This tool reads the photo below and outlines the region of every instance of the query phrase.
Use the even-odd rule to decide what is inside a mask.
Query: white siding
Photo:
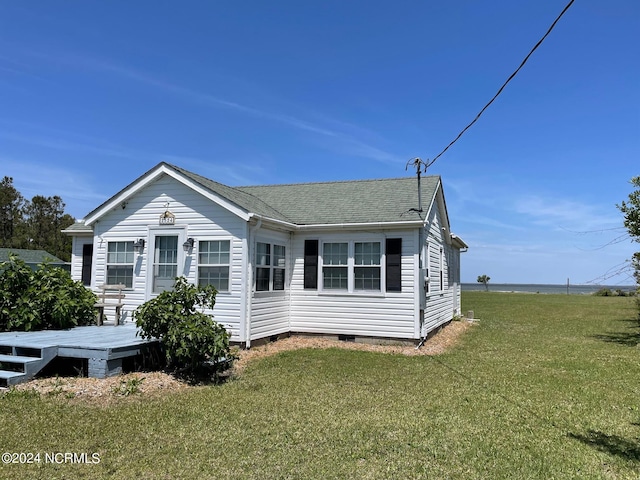
[[[417,248],[415,231],[411,230],[357,233],[346,232],[342,233],[296,235],[293,240],[293,254],[294,262],[291,283],[291,331],[295,332],[387,337],[394,338],[416,338],[415,289],[414,281],[415,275],[414,265]],[[304,241],[308,239],[342,242],[357,241],[381,241],[383,251],[386,238],[402,238],[402,292],[385,292],[366,294],[353,294],[304,289],[303,277]],[[381,272],[384,279],[384,266]],[[323,275],[319,269],[318,275]]]
[[[458,291],[455,296],[459,295],[459,288],[454,288],[452,272],[457,268],[454,261],[452,245],[445,240],[442,217],[436,201],[431,211],[428,219],[426,240],[429,245],[428,251],[429,255],[428,263],[429,275],[429,289],[426,300],[427,306],[424,316],[422,331],[423,336],[439,326],[451,320],[454,314],[454,290]],[[442,290],[440,277],[442,271]]]
[[[218,293],[213,313],[216,321],[224,325],[232,333],[232,341],[245,341],[241,320],[244,310],[242,295],[243,271],[242,267],[243,245],[246,224],[243,220],[168,176],[164,175],[127,200],[126,204],[117,207],[102,217],[94,226],[95,235],[94,256],[94,285],[102,285],[105,280],[105,266],[107,243],[111,241],[134,241],[139,238],[145,239],[146,243],[143,254],[135,256],[133,289],[126,291],[124,319],[130,322],[132,310],[151,297],[147,282],[147,273],[154,247],[149,240],[151,235],[158,232],[174,232],[180,236],[178,276],[184,274],[190,282],[195,282],[197,273],[198,240],[229,240],[231,246],[230,291]],[[175,226],[159,226],[159,216],[165,212],[167,202],[168,208],[176,217]],[[189,237],[196,239],[195,247],[190,254],[184,254],[181,243]]]
[[[290,237],[289,233],[278,232],[262,229],[254,233],[255,239],[251,239],[254,244],[253,252],[255,252],[255,242],[284,245],[286,250],[285,291],[255,292],[255,280],[252,286],[250,338],[254,340],[290,331],[289,313],[290,297],[290,289],[289,285],[291,276],[290,268],[291,262],[291,248]],[[255,253],[250,261],[254,269],[253,279],[255,279]]]

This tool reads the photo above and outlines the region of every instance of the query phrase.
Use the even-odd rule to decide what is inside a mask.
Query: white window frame
[[[133,249],[134,240],[120,240],[111,240],[107,241],[105,264],[105,273],[104,284],[111,284],[109,281],[109,267],[121,268],[125,267],[131,269],[131,285],[125,285],[127,290],[132,290],[135,284],[135,266],[136,256],[134,248]],[[123,253],[126,255],[131,253],[132,257],[132,262],[109,262],[109,257],[110,253],[109,246],[113,244],[123,244],[127,245],[130,244],[131,249],[130,253],[127,248]],[[116,252],[113,253],[117,255],[122,252]]]
[[[232,265],[233,257],[232,253],[233,247],[233,242],[231,238],[222,238],[205,237],[197,239],[197,249],[194,253],[196,260],[196,285],[200,285],[200,267],[209,267],[222,268],[227,267],[228,271],[227,282],[227,289],[221,289],[217,286],[214,285],[219,293],[228,293],[231,291],[232,279]],[[201,245],[204,242],[228,242],[229,246],[229,259],[228,263],[200,263]]]
[[[253,287],[255,292],[259,293],[268,292],[283,292],[286,290],[287,282],[286,274],[287,254],[287,246],[281,242],[270,240],[264,241],[256,241],[255,250],[255,266],[254,283]],[[268,285],[268,289],[258,289],[258,270],[260,269],[268,270],[268,274],[269,280]],[[258,264],[258,244],[268,245],[268,260],[266,264]],[[282,288],[275,289],[275,277],[276,271],[281,272],[283,281],[282,282]],[[276,259],[276,247],[283,250],[284,254],[281,258],[283,262],[281,265],[275,265]],[[281,259],[279,255],[277,259]]]
[[[353,271],[354,281],[353,292],[382,292],[383,285],[382,278],[383,244],[382,242],[372,241],[353,241],[354,255],[354,266]],[[375,244],[378,244],[378,264],[356,264],[356,244]],[[374,289],[356,288],[356,270],[358,269],[377,270],[378,274],[378,279],[379,289]]]
[[[443,246],[440,246],[439,261],[439,281],[440,291],[443,292],[445,284],[444,279],[444,250]]]
[[[319,261],[321,265],[319,269],[320,290],[334,292],[343,292],[352,291],[352,277],[353,263],[353,258],[352,247],[349,241],[332,241],[328,240],[322,242],[319,254]],[[346,269],[347,273],[347,289],[325,287],[325,269]],[[347,263],[345,264],[325,264],[325,250],[328,245],[347,245],[347,250],[346,257]]]
[[[386,291],[385,277],[386,273],[385,265],[386,261],[385,243],[383,238],[364,238],[346,240],[334,238],[327,238],[320,241],[318,256],[318,291],[323,293],[359,295],[384,295]],[[372,265],[368,268],[379,268],[380,276],[380,289],[355,289],[355,268],[366,267],[366,266],[355,264],[355,244],[359,243],[378,243],[380,247],[380,254],[379,265]],[[324,281],[324,254],[325,244],[335,244],[337,243],[348,244],[347,265],[347,289],[341,289],[325,288]]]
[[[424,268],[427,270],[425,275],[426,279],[425,290],[427,294],[431,292],[431,275],[432,271],[431,266],[431,244],[427,240],[426,247],[426,259]]]

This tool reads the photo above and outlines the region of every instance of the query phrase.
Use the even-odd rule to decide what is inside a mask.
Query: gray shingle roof
[[[0,248],[0,262],[7,261],[10,253],[16,254],[18,256],[26,263],[31,264],[42,264],[45,260],[53,264],[65,264],[66,262],[43,250],[34,250],[10,248]]]
[[[417,182],[415,177],[385,179],[329,182],[231,187],[213,181],[176,166],[170,165],[174,169],[212,191],[231,201],[246,211],[267,217],[300,225],[392,222],[406,220],[418,220],[417,213],[406,213],[413,208],[418,209],[417,194]],[[423,209],[427,209],[436,192],[440,180],[440,176],[428,176],[422,178]]]
[[[420,216],[412,209],[418,209],[417,182],[415,176],[400,178],[290,184],[285,184],[231,187],[212,180],[174,165],[163,162],[118,193],[121,193],[163,165],[190,179],[209,191],[222,197],[238,206],[242,210],[272,219],[300,225],[333,225],[349,223],[384,223],[420,220]],[[422,176],[422,207],[425,212],[424,217],[436,194],[440,183],[440,176]],[[91,231],[92,227],[79,222],[64,230],[71,234]],[[90,216],[97,212],[112,200],[108,200],[89,214]]]
[[[84,221],[76,221],[76,222],[65,229],[62,231],[66,233],[68,232],[79,233],[83,232],[88,233],[92,233],[93,231],[93,226],[89,226],[85,225]]]
[[[400,221],[419,220],[418,214],[409,210],[418,208],[417,191],[417,182],[414,176],[403,178],[314,183],[238,187],[236,189],[258,197],[298,225],[324,224],[395,222]],[[440,180],[439,176],[422,177],[421,189],[423,211],[428,208],[436,192]]]
[[[291,222],[291,220],[260,198],[238,188],[228,186],[214,181],[202,176],[173,165],[168,165],[172,168],[211,191],[232,202],[248,212],[257,214],[271,218],[284,221]]]

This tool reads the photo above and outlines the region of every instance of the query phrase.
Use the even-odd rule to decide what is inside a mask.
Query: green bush
[[[213,286],[196,286],[187,282],[184,277],[178,277],[173,290],[163,292],[157,297],[146,302],[135,310],[133,315],[144,339],[157,338],[161,341],[169,366],[181,371],[195,373],[203,367],[206,362],[213,366],[215,373],[222,369],[221,360],[230,358],[229,334],[224,327],[213,320],[212,316],[203,313],[205,308],[213,308],[217,291]],[[198,311],[198,306],[203,311]]]
[[[0,331],[29,331],[47,329],[62,329],[91,324],[95,318],[94,306],[97,297],[80,282],[73,281],[67,271],[46,263],[41,265],[34,271],[15,255],[10,255],[9,260],[0,264]]]
[[[593,294],[596,296],[603,296],[607,297],[609,296],[613,296],[613,292],[608,288],[602,288]]]

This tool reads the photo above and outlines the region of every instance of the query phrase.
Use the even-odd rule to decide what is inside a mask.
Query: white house
[[[325,334],[348,339],[368,338],[418,341],[460,312],[460,253],[468,247],[460,238],[451,233],[440,176],[422,177],[422,213],[419,209],[416,177],[374,180],[238,187],[228,187],[163,161],[88,214],[85,219],[64,230],[73,237],[72,276],[94,290],[105,284],[123,284],[127,287],[123,319],[132,321],[131,313],[139,305],[172,286],[175,277],[183,275],[196,284],[213,284],[219,291],[213,312],[215,319],[231,332],[231,340],[247,347],[254,341],[287,333]]]

